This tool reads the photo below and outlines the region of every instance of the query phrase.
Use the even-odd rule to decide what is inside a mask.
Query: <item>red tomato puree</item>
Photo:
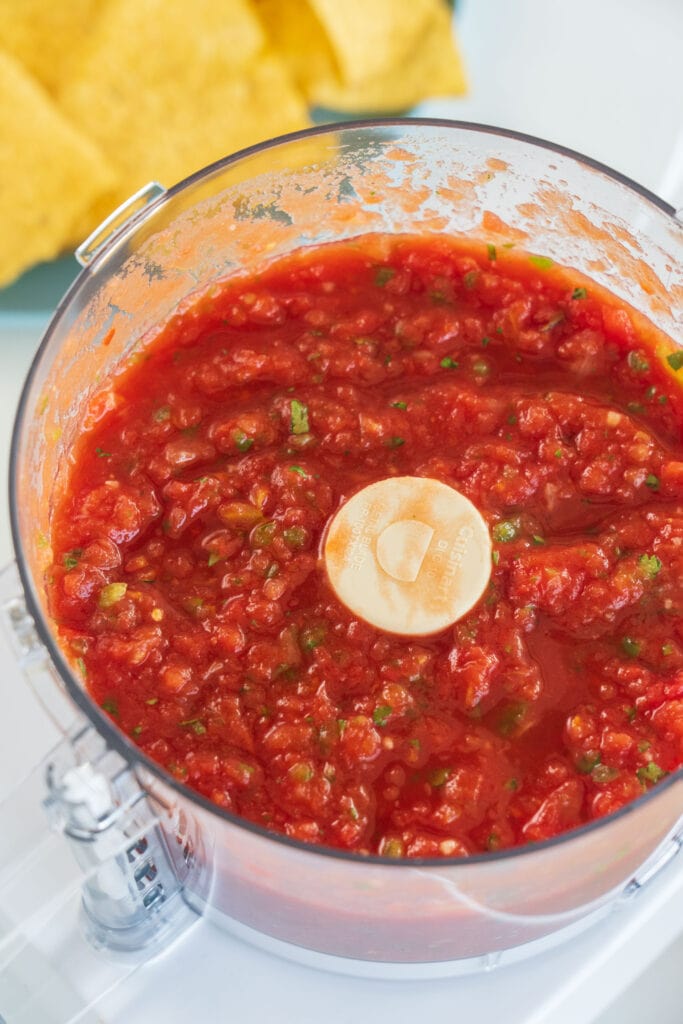
[[[683,404],[676,378],[683,356],[633,312],[583,277],[517,250],[438,238],[369,236],[276,259],[255,276],[230,278],[181,310],[110,380],[76,446],[54,515],[50,595],[64,647],[94,699],[130,738],[169,773],[230,812],[296,840],[389,857],[460,856],[546,839],[617,810],[652,787],[683,762],[683,448]],[[491,533],[492,572],[483,595],[463,618],[432,636],[398,635],[370,626],[335,597],[321,556],[332,514],[363,487],[386,478],[412,476],[442,481],[474,503]]]

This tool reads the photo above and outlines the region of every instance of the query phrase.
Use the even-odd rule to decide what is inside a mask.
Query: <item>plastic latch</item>
[[[100,252],[109,247],[120,234],[123,229],[130,226],[144,209],[161,196],[165,194],[165,188],[157,182],[150,182],[127,199],[102,222],[75,251],[75,256],[82,267],[87,267]]]
[[[46,765],[47,797],[43,802],[53,828],[62,833],[83,873],[82,894],[83,925],[93,947],[129,954],[150,947],[167,946],[193,917],[182,897],[187,877],[201,868],[195,853],[199,842],[186,816],[176,814],[171,806],[153,806],[150,796],[140,787],[131,767],[121,756],[112,750],[88,723],[53,755]]]

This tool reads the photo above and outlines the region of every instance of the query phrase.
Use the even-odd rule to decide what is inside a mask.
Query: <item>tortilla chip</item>
[[[341,84],[350,87],[393,72],[398,75],[404,62],[414,48],[416,42],[439,11],[445,10],[444,0],[369,0],[308,0],[311,8],[322,26],[334,53]]]
[[[466,92],[467,86],[463,63],[454,36],[450,12],[440,3],[421,37],[414,42],[413,48],[402,63],[388,71],[363,80],[360,84],[347,86],[337,84],[331,79],[322,79],[310,85],[309,98],[312,103],[340,112],[375,113],[393,113],[407,110],[426,98],[460,95]]]
[[[285,62],[290,73],[297,85],[307,94],[315,81],[339,81],[339,70],[334,52],[321,23],[307,0],[255,0],[255,6],[267,35],[273,47]]]
[[[69,123],[43,90],[12,57],[0,52],[0,183],[0,222],[2,226],[2,244],[0,248],[0,284],[6,284],[32,263],[53,258],[63,249],[76,220],[98,195],[112,187],[115,177],[100,152]]]
[[[85,234],[110,210],[151,179],[168,187],[198,169],[230,153],[271,136],[306,126],[309,122],[306,101],[293,86],[280,59],[261,50],[265,40],[259,21],[243,0],[218,5],[211,0],[197,0],[190,6],[182,0],[112,0],[100,19],[98,26],[72,77],[59,92],[59,104],[72,121],[105,152],[118,171],[119,185],[81,226]]]
[[[19,61],[51,94],[55,93],[59,85],[68,76],[76,51],[85,43],[103,5],[101,0],[67,0],[63,2],[52,2],[48,0],[0,0],[0,18],[2,47]]]

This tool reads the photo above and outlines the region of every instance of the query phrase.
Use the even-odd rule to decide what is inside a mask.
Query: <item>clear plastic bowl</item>
[[[567,150],[509,132],[445,121],[406,120],[356,124],[311,130],[258,146],[221,161],[162,194],[118,229],[81,273],[55,313],[24,387],[12,441],[11,508],[14,542],[28,606],[69,695],[105,738],[131,765],[147,790],[196,820],[215,877],[210,897],[189,893],[189,899],[265,935],[321,953],[358,960],[420,964],[461,961],[465,964],[558,933],[608,907],[648,860],[660,856],[680,823],[683,809],[683,774],[680,770],[615,815],[547,842],[466,859],[399,861],[308,846],[268,832],[217,807],[167,775],[128,741],[90,699],[62,656],[43,587],[54,482],[79,431],[84,403],[155,325],[167,320],[188,295],[237,270],[247,270],[291,250],[372,231],[471,234],[499,244],[510,241],[586,273],[642,312],[676,341],[681,334],[683,228],[665,203],[617,174]]]

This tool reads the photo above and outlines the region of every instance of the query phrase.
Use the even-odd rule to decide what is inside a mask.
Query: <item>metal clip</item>
[[[87,267],[99,253],[109,246],[121,232],[123,228],[130,226],[146,207],[165,193],[164,187],[156,182],[150,182],[126,200],[103,221],[75,251],[75,256],[82,267]]]

